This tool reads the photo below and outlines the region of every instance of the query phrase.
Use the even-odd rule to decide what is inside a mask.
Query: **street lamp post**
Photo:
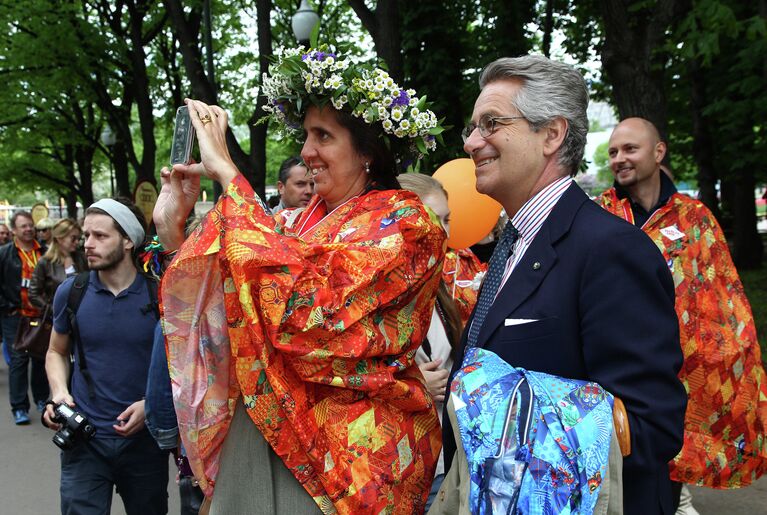
[[[299,43],[307,47],[309,46],[311,34],[314,28],[319,22],[319,15],[312,9],[307,0],[302,0],[299,8],[292,18],[292,27],[294,35]]]
[[[113,149],[116,142],[116,136],[114,132],[109,125],[106,125],[101,134],[100,139],[103,145],[105,145],[109,150],[111,155],[113,153]],[[110,170],[110,175],[111,197],[115,198],[114,197],[115,193],[114,174],[112,157],[110,154],[109,158]]]

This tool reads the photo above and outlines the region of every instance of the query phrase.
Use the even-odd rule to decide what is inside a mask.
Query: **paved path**
[[[54,433],[41,424],[39,413],[33,408],[30,412],[31,424],[26,426],[16,426],[13,421],[8,402],[8,368],[0,357],[0,439],[0,514],[9,515],[54,515],[60,513],[59,500],[60,463],[59,458],[59,450],[51,440]],[[176,466],[171,462],[169,484],[169,513],[174,515],[180,513],[178,491],[175,481]],[[120,495],[114,495],[112,505],[111,515],[125,515]]]
[[[58,448],[51,442],[53,432],[41,425],[38,414],[34,408],[30,414],[33,420],[29,426],[14,426],[8,406],[8,370],[2,361],[0,377],[0,513],[19,515],[54,515],[59,513],[59,488],[60,468]],[[767,475],[751,486],[740,490],[722,491],[692,487],[694,505],[701,515],[767,515]],[[179,514],[178,491],[174,481],[175,467],[171,462],[169,486],[169,514]],[[112,515],[125,515],[120,498],[116,495],[113,499]]]

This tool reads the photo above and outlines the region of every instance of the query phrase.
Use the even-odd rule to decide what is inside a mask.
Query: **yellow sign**
[[[135,188],[134,195],[134,203],[141,210],[145,217],[148,226],[151,226],[152,222],[152,215],[154,207],[158,197],[158,193],[156,187],[150,182],[145,180],[138,183]]]
[[[31,212],[34,224],[36,225],[39,221],[49,216],[49,209],[44,203],[38,203],[32,206]]]

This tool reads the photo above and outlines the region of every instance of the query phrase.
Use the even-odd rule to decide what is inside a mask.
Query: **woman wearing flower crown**
[[[298,49],[281,55],[264,81],[270,116],[290,131],[302,130],[305,140],[301,154],[315,181],[315,195],[306,209],[282,211],[272,219],[246,180],[239,174],[226,149],[227,115],[221,108],[187,100],[199,143],[202,163],[162,171],[162,190],[153,216],[165,248],[180,250],[163,278],[161,294],[174,396],[183,441],[199,485],[212,500],[212,513],[387,513],[422,513],[441,447],[440,427],[434,405],[413,358],[429,326],[445,248],[445,233],[426,213],[416,195],[398,189],[397,171],[432,148],[442,129],[423,98],[399,88],[383,70],[354,64],[329,52]],[[199,178],[203,174],[221,183],[225,193],[198,229],[184,242],[183,223],[199,194]]]

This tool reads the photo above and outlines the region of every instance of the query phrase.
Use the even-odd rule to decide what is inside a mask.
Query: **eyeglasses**
[[[511,123],[511,121],[519,119],[525,119],[525,116],[502,116],[496,117],[489,115],[483,115],[479,120],[478,124],[471,122],[464,127],[461,134],[464,143],[467,141],[475,129],[479,129],[480,137],[485,138],[490,136],[499,129],[498,124],[507,125]]]

